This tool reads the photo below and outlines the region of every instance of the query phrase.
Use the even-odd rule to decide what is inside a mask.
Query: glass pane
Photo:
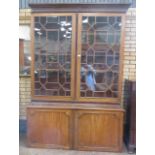
[[[46,23],[46,17],[40,17],[40,24],[45,25]]]
[[[89,25],[92,27],[94,25],[95,21],[95,17],[91,16],[93,17],[88,17]]]
[[[95,25],[95,29],[98,30],[102,30],[106,31],[106,30],[110,29],[110,27],[108,23],[96,23]]]
[[[47,17],[47,23],[58,23],[58,17],[56,16],[52,16],[54,17]]]
[[[106,22],[104,23],[108,22],[108,17],[96,17],[96,22]]]
[[[57,29],[58,30],[60,26],[58,23],[47,23],[45,26],[45,28],[50,30],[51,29]]]
[[[120,34],[121,21],[121,17],[117,16],[96,16],[92,17],[83,17],[82,20],[82,35],[81,48],[82,46],[81,53],[81,68],[80,75],[81,73],[80,86],[80,93],[81,97],[93,97],[97,98],[114,97],[118,97],[118,86],[119,64],[119,58],[120,42],[121,32]],[[88,30],[86,31],[83,30]]]
[[[99,43],[106,43],[107,41],[107,32],[105,31],[106,32],[102,31],[98,31],[96,34],[96,42]]]
[[[114,45],[114,34],[113,33],[109,33],[108,36],[108,44],[112,45],[113,43]]]
[[[42,26],[40,23],[35,23],[35,31],[38,32],[39,35],[39,31],[44,28]]]
[[[47,81],[50,82],[58,82],[58,71],[49,71],[47,72],[48,76]]]
[[[34,32],[35,30],[35,72],[34,70],[35,78],[34,76],[35,83],[34,88],[35,86],[35,95],[62,96],[70,96],[71,94],[71,70],[70,72],[71,66],[71,54],[72,25],[72,17],[70,16],[50,16],[46,17],[35,17],[35,23],[36,21]]]
[[[91,33],[87,36],[90,37],[88,39],[89,45],[92,45],[94,42],[94,35],[95,34]]]
[[[24,66],[29,66],[30,67],[31,60],[30,53],[30,41],[28,40],[24,40]]]
[[[30,51],[30,27],[28,26],[20,26],[19,29],[20,30],[19,33],[20,36],[18,37],[20,37],[19,42],[19,65],[20,65],[19,67],[20,71],[19,69],[20,74],[25,75],[29,75],[30,73],[31,56]],[[39,38],[37,35],[37,38],[36,36],[38,42]]]
[[[115,22],[116,17],[109,17],[109,24],[113,25]]]
[[[56,55],[48,55],[48,62],[50,63],[54,62],[58,62],[58,56]]]
[[[83,17],[82,20],[82,29],[84,30],[88,30],[90,26],[88,23],[88,17]]]
[[[103,56],[95,56],[95,63],[105,63],[105,58],[107,57]]]
[[[57,41],[58,39],[58,31],[48,31],[47,35],[48,33],[48,40],[51,41]]]
[[[84,31],[82,33],[82,43],[87,43],[87,33],[88,32]]]

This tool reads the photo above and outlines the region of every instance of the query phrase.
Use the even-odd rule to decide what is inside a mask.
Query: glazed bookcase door
[[[75,28],[75,18],[74,14],[33,14],[32,19],[32,74],[32,95],[33,99],[46,100],[71,100],[73,97],[74,89],[73,91],[74,75],[73,73],[75,64],[73,66],[75,54],[74,54],[75,46],[74,48],[75,42],[74,38]]]
[[[123,26],[124,16],[121,14],[106,14],[100,13],[96,14],[92,14],[86,13],[88,14],[79,14],[78,18],[79,20],[78,33],[79,31],[78,42],[78,52],[77,56],[78,60],[78,64],[77,87],[78,91],[77,96],[78,100],[83,101],[106,102],[117,103],[120,101],[121,89],[122,65],[122,54],[123,46],[122,48],[123,36]]]

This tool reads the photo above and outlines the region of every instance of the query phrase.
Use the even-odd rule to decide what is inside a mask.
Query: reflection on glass
[[[91,16],[93,17],[88,17],[88,20],[91,27],[94,25],[95,21],[95,17]]]
[[[109,17],[109,24],[113,25],[115,22],[116,17]]]
[[[95,90],[95,83],[96,85],[95,76],[95,72],[90,64],[89,66],[88,64],[88,69],[86,77],[86,83],[89,89],[93,91]]]
[[[107,24],[108,20],[108,17],[104,17],[100,16],[102,17],[96,17],[96,22],[101,22],[102,23],[106,22]]]
[[[90,26],[89,27],[88,21],[88,17],[83,17],[82,20],[82,29],[84,30],[88,30]]]
[[[57,16],[53,17],[55,16],[51,17],[47,17],[47,22],[50,23],[58,23],[58,17]]]
[[[112,33],[108,34],[108,44],[111,44],[109,45],[114,44],[114,34],[110,34]]]
[[[20,39],[19,43],[20,45],[19,49],[20,63],[20,74],[25,75],[29,75],[30,73],[30,65],[31,61],[30,50],[30,41],[28,40]]]
[[[95,29],[98,30],[102,30],[106,31],[106,30],[110,29],[109,24],[107,23],[96,23],[95,25]]]
[[[82,33],[82,43],[87,43],[87,33],[88,32],[84,31]]]
[[[46,23],[46,17],[40,17],[40,24],[45,25]]]
[[[88,41],[91,46],[94,42],[94,34],[92,33],[90,34],[89,35]]]
[[[106,43],[107,41],[107,32],[102,31],[98,31],[96,34],[96,42],[99,43]]]
[[[54,62],[58,62],[58,59],[57,55],[48,55],[48,62],[50,63]]]
[[[47,81],[50,82],[58,82],[58,71],[47,71],[47,78],[48,76]]]
[[[34,85],[35,89],[35,95],[39,95],[60,96],[70,96],[71,94],[71,76],[70,72],[71,66],[71,50],[72,28],[72,17],[70,16],[44,16],[42,17],[35,17],[35,26],[34,30],[35,34],[35,41],[34,39],[35,47],[35,75],[34,79],[36,84]]]
[[[30,47],[30,27],[28,26],[19,26],[19,73],[22,75],[30,75],[30,66],[31,62]]]
[[[82,46],[81,53],[81,70],[80,75],[81,73],[80,86],[80,93],[81,97],[94,97],[98,98],[111,97],[118,97],[118,86],[119,64],[119,59],[120,41],[121,33],[120,35],[121,21],[121,17],[117,16],[94,16],[89,17],[85,16],[82,19],[82,29],[81,48]]]

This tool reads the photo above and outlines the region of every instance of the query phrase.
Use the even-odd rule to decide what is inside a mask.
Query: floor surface
[[[30,148],[26,147],[26,137],[24,135],[20,135],[19,151],[19,155],[130,155],[127,152],[126,147],[125,149],[125,145],[122,153],[116,153],[102,152],[98,152],[90,151],[92,152],[86,151],[81,151],[69,150],[47,149]],[[131,154],[134,155],[136,154]]]

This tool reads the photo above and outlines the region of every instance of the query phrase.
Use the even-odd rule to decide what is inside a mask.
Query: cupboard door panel
[[[75,60],[74,62],[75,57],[74,53],[75,49],[75,14],[48,14],[46,15],[38,14],[33,15],[32,38],[33,53],[32,56],[33,60],[32,69],[32,79],[33,77],[32,94],[34,99],[49,100],[72,100],[74,92],[73,86],[74,82],[74,66]]]
[[[92,111],[78,110],[80,111],[76,111],[75,118],[75,127],[76,131],[75,138],[75,147],[80,150],[88,150],[107,151],[121,151],[122,147],[122,136],[123,118],[123,114],[118,112],[97,111]]]
[[[69,149],[71,146],[71,136],[70,132],[71,126],[71,111],[69,110],[60,110],[42,109],[29,109],[27,110],[28,116],[28,145],[34,147],[41,147],[56,148],[60,148]]]
[[[84,14],[79,14],[78,19],[79,23],[78,30],[79,33],[78,38],[78,63],[77,86],[78,92],[77,96],[78,100],[83,101],[92,101],[99,102],[103,101],[108,102],[118,102],[120,95],[121,91],[122,63],[121,58],[122,60],[122,56],[123,28],[123,18],[122,14],[104,14],[86,13],[88,14],[82,13]]]

